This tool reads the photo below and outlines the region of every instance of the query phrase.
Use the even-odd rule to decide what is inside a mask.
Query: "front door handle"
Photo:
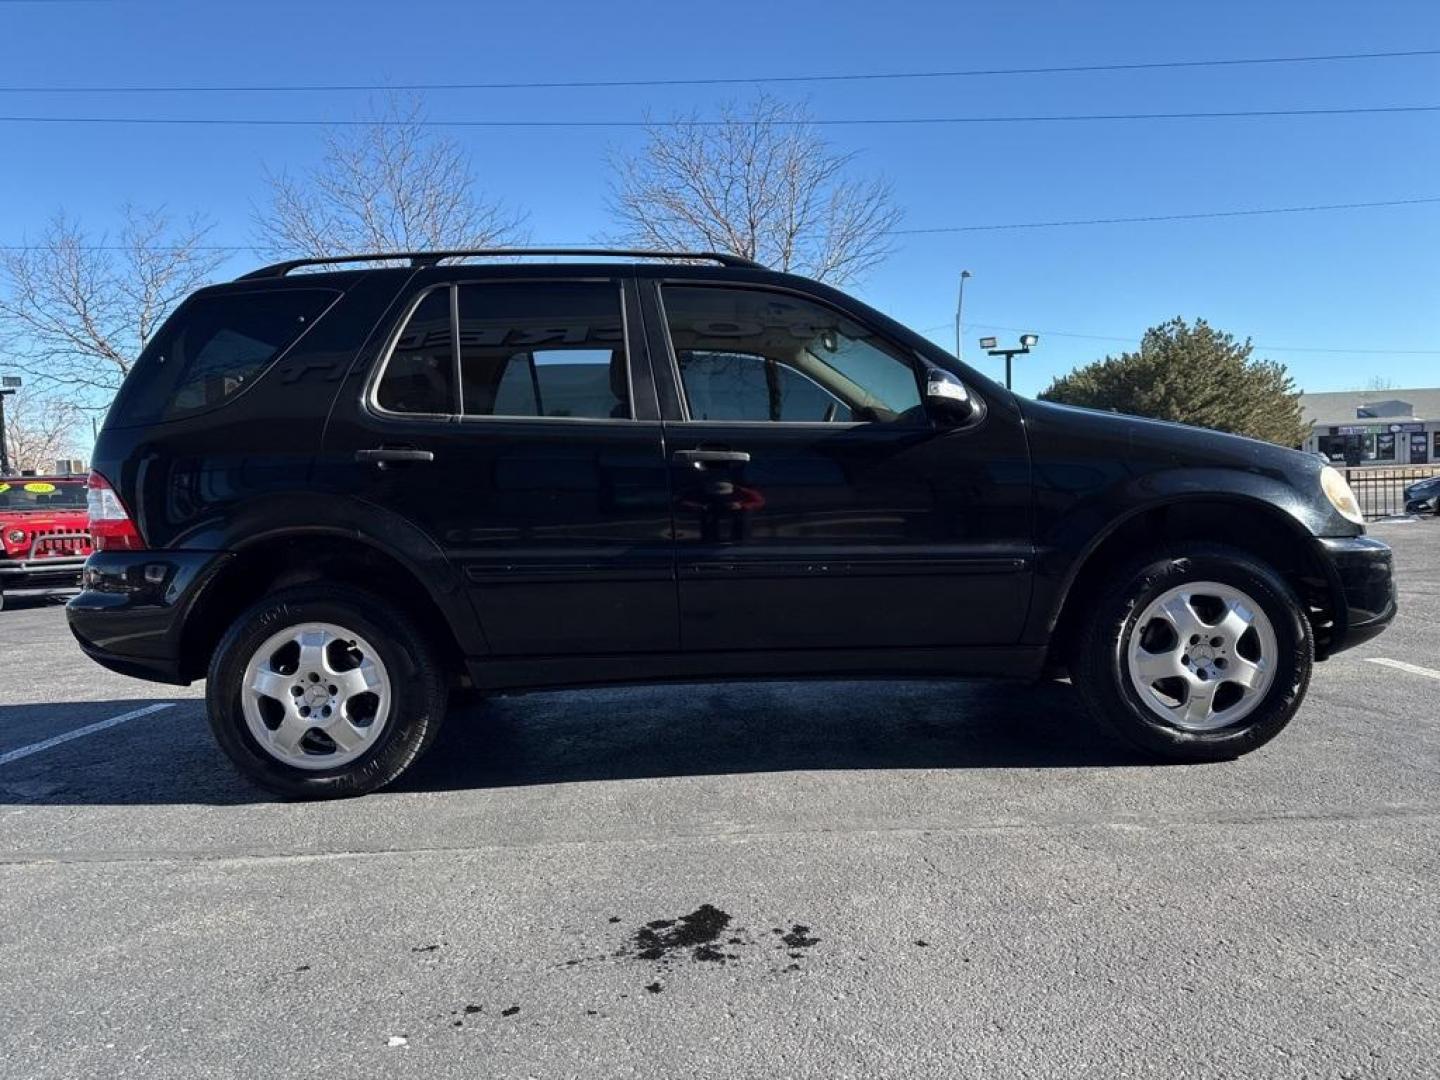
[[[699,467],[714,463],[748,463],[751,459],[750,453],[745,451],[713,449],[677,450],[672,455],[673,460],[682,464],[693,464]]]
[[[361,464],[375,464],[382,468],[391,463],[428,463],[434,460],[433,451],[410,448],[379,447],[379,448],[356,450],[354,459]]]

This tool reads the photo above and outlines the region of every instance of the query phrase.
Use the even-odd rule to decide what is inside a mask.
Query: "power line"
[[[1265,215],[1287,214],[1440,203],[1440,197],[1421,197],[1423,198],[1378,201],[1198,212],[1177,214],[1043,221],[1039,222],[929,227],[891,230],[890,235],[918,235],[1003,230],[1038,229],[1044,228],[1207,219]]]
[[[1216,119],[1299,117],[1390,114],[1424,114],[1440,112],[1440,104],[1387,106],[1145,113],[1047,114],[1007,116],[902,117],[869,117],[798,119],[727,119],[613,120],[547,119],[539,120],[483,119],[414,120],[227,117],[42,116],[20,115],[0,116],[0,123],[81,125],[88,124],[199,126],[341,127],[400,126],[430,128],[546,129],[551,128],[695,128],[718,127],[733,123],[771,127],[902,126]]]
[[[1253,349],[1265,352],[1408,356],[1440,356],[1440,349],[1406,349],[1315,347],[1275,345],[1252,343]],[[1038,329],[1032,326],[1018,327],[967,321],[967,328],[1023,333],[1035,333],[1045,336],[1137,345],[1144,333],[1127,336],[1090,334],[1068,331]],[[953,319],[949,322],[929,327],[920,332],[927,334],[945,329],[953,329]]]
[[[886,72],[602,80],[449,82],[232,85],[208,84],[196,85],[58,86],[14,85],[0,86],[0,93],[212,93],[444,91],[629,88],[887,81],[1183,69],[1430,57],[1440,55],[1440,49],[1423,49],[1293,56],[1278,56],[1004,68]]]
[[[1335,211],[1417,205],[1440,204],[1440,196],[1403,199],[1182,213],[1173,214],[947,226],[887,230],[885,235],[919,235],[1001,230],[1035,229],[1129,223],[1144,223]],[[230,253],[257,253],[254,245],[188,245],[185,250]],[[82,251],[132,251],[132,246],[119,244],[76,245]],[[0,251],[48,250],[52,245],[38,244],[0,244]],[[146,250],[163,251],[182,250],[177,246],[145,245]],[[587,245],[581,242],[564,242],[537,246],[562,247]]]

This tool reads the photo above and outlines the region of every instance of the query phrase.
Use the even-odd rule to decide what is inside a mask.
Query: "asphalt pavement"
[[[70,640],[59,604],[37,600],[0,613],[0,1076],[9,1077],[992,1077],[1416,1077],[1440,1075],[1440,842],[1440,519],[1375,526],[1396,549],[1403,610],[1386,635],[1318,666],[1306,705],[1278,741],[1235,763],[1152,766],[1085,719],[1068,684],[881,682],[685,686],[545,694],[494,700],[453,714],[431,754],[394,788],[363,799],[321,804],[278,803],[239,780],[209,738],[198,687],[176,690],[108,674],[85,660]]]

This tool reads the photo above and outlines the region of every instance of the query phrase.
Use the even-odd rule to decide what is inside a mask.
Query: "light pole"
[[[960,274],[955,321],[956,349],[956,358],[963,361],[963,337],[962,326],[963,302],[965,283],[972,275],[970,271],[962,269]]]
[[[14,394],[22,384],[22,380],[16,376],[5,376],[0,378],[0,478],[10,474],[10,462],[8,452],[8,440],[5,419],[5,400],[7,396]]]
[[[1014,356],[1028,354],[1033,346],[1038,345],[1038,335],[1032,333],[1020,334],[1019,347],[1005,348],[997,347],[997,339],[993,337],[981,338],[979,344],[991,356],[1003,356],[1005,360],[1005,387],[1010,390],[1012,383],[1012,361]]]

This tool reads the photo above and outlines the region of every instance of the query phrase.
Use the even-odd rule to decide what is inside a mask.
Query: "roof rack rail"
[[[737,255],[714,252],[686,252],[593,248],[479,248],[430,251],[385,252],[301,258],[271,264],[240,276],[237,280],[283,277],[301,267],[363,262],[407,260],[414,269],[434,266],[444,259],[471,256],[513,257],[552,256],[595,256],[697,261],[709,261],[725,266],[752,269],[767,269],[761,263]]]

